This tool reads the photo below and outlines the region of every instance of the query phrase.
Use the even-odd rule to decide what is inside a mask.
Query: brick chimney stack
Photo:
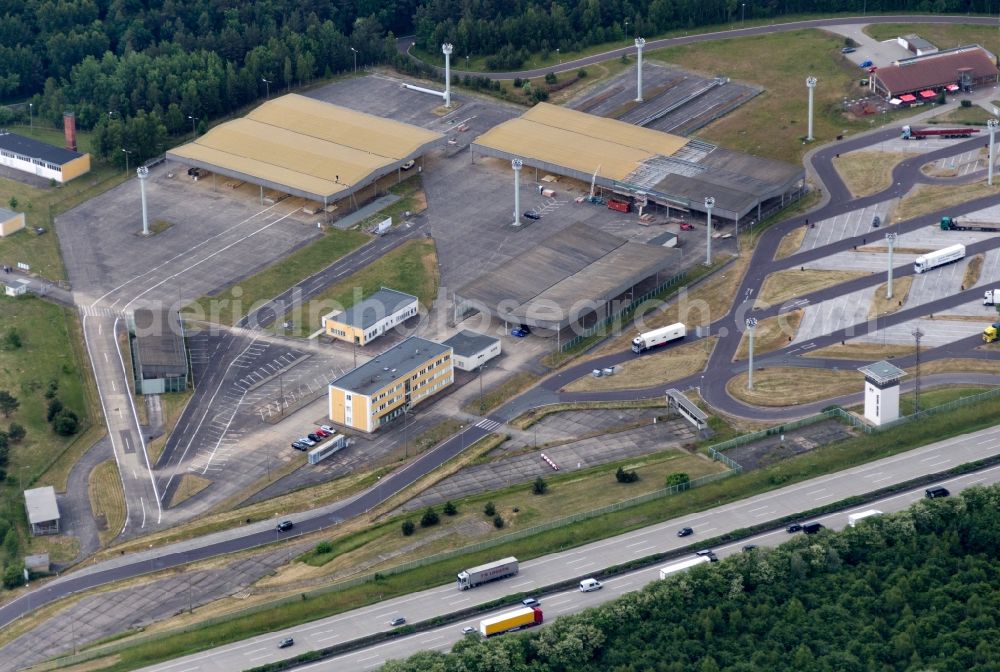
[[[77,151],[75,114],[70,111],[64,112],[64,132],[66,147],[66,149],[73,151]]]

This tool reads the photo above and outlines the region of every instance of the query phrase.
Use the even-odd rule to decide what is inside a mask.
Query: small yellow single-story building
[[[408,411],[412,407],[425,400],[452,384],[454,380],[452,348],[414,335],[330,383],[329,388],[329,417],[335,423],[361,431],[371,433]]]
[[[6,236],[25,228],[25,217],[24,213],[14,212],[0,207],[0,237]]]
[[[323,325],[327,335],[336,339],[363,346],[377,338],[390,329],[417,314],[419,305],[417,297],[391,289],[383,287],[373,294],[341,313],[332,313],[323,317]]]

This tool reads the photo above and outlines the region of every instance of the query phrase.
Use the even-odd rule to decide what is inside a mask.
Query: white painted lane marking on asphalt
[[[526,586],[535,583],[534,580],[527,580],[529,581],[525,581],[515,584],[511,584],[511,588],[516,588],[522,586]]]
[[[467,602],[468,602],[472,599],[467,597],[468,598],[464,598],[452,601],[447,602],[447,604],[452,605],[456,605],[461,604]]]
[[[757,507],[748,510],[748,513],[752,513],[758,511],[759,511],[771,508],[770,507],[766,505],[764,506]]]

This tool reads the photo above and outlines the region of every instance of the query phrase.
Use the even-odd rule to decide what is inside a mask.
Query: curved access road
[[[998,19],[991,17],[960,15],[894,15],[874,16],[868,15],[804,20],[770,24],[729,30],[715,31],[647,41],[644,49],[651,50],[728,39],[831,26],[898,23],[921,24],[965,24],[998,26]],[[452,68],[451,75],[485,77],[494,80],[541,77],[550,72],[565,72],[633,53],[635,49],[633,44],[623,47],[545,67],[518,71],[494,72],[465,71]],[[397,38],[397,50],[415,60],[421,60],[409,53],[416,41],[413,36]],[[428,64],[443,75],[444,68],[433,64]]]
[[[282,539],[270,524],[259,524],[106,561],[55,579],[0,607],[0,627],[38,607],[80,591],[202,559],[251,548]],[[290,517],[296,522],[295,534],[303,534],[335,526],[339,521],[367,511],[461,452],[464,448],[527,408],[559,399],[558,388],[595,367],[616,364],[635,356],[628,350],[581,364],[546,379],[539,387],[513,401],[476,425],[471,425],[353,499]],[[967,143],[958,143],[897,167],[893,186],[879,194],[852,202],[829,161],[838,152],[874,144],[896,132],[888,130],[860,136],[817,151],[813,156],[813,166],[828,190],[826,204],[809,216],[826,217],[903,193],[904,185],[913,184],[919,174],[919,165],[938,156],[947,156],[963,150]],[[809,404],[790,409],[765,409],[749,406],[730,398],[724,388],[734,369],[733,360],[744,318],[750,309],[749,302],[742,303],[711,325],[711,333],[726,334],[716,348],[705,374],[704,398],[712,405],[734,415],[780,420],[810,413]],[[774,262],[773,255],[782,236],[801,222],[792,219],[770,228],[761,238],[751,264],[751,270],[741,283],[739,297],[749,289],[756,291],[766,274],[851,247],[860,241],[849,239]],[[853,23],[915,22],[936,23],[947,22],[990,23],[977,17],[911,17],[907,16],[824,19],[659,40],[646,44],[652,48],[806,28]],[[895,324],[922,314],[968,300],[968,292],[891,315],[884,324]],[[599,395],[603,399],[628,399],[662,394],[663,385],[651,390],[630,390]],[[981,208],[999,199],[980,199],[949,210],[947,214],[960,214]],[[564,70],[618,55],[626,50],[617,50],[564,64]],[[898,232],[913,230],[934,220],[941,212],[895,226]],[[837,333],[823,337],[831,343],[866,332],[867,325],[855,325],[853,334]],[[815,301],[842,293],[847,284],[810,295]],[[518,73],[495,73],[492,77],[529,76],[541,70]],[[701,376],[693,376],[677,384],[697,385]],[[975,249],[989,249],[991,242],[977,244]],[[767,357],[782,357],[786,352],[779,351]],[[568,399],[587,397],[576,394]],[[934,358],[930,352],[923,359]]]

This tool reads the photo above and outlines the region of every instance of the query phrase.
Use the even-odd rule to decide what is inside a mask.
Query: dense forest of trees
[[[491,68],[517,68],[531,52],[568,51],[637,34],[651,36],[673,28],[691,28],[737,20],[745,8],[748,19],[806,12],[858,11],[864,2],[868,11],[988,12],[990,0],[756,0],[744,3],[737,0],[334,0],[263,0],[248,2],[225,0],[0,0],[0,100],[30,102],[35,121],[59,125],[64,109],[74,109],[80,128],[97,130],[96,155],[124,160],[120,148],[129,148],[134,162],[162,152],[167,136],[179,136],[265,96],[323,77],[366,64],[391,62],[405,69],[419,68],[396,54],[392,36],[415,33],[419,46],[439,56],[441,42],[452,41],[458,56],[488,54]],[[18,114],[0,107],[0,125],[9,124]]]
[[[1000,487],[967,490],[961,499],[923,501],[905,513],[868,519],[855,529],[796,538],[774,550],[759,549],[698,568],[578,615],[564,617],[531,634],[501,636],[488,642],[471,636],[456,645],[452,654],[425,652],[406,660],[387,663],[383,672],[647,672],[759,672],[857,672],[902,670],[996,670],[1000,647]]]

